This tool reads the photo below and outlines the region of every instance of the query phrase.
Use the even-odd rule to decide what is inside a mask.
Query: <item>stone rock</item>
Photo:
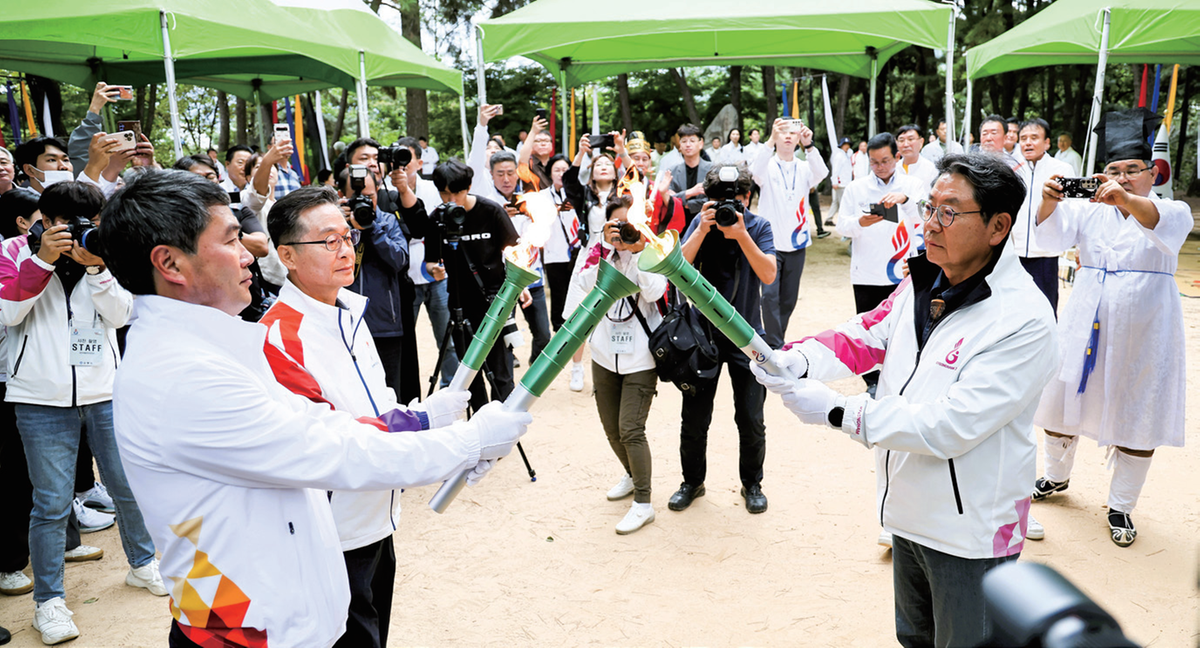
[[[729,131],[737,126],[738,112],[731,104],[726,104],[706,129],[704,133],[704,140],[706,148],[714,137],[719,137],[723,146],[725,144]]]

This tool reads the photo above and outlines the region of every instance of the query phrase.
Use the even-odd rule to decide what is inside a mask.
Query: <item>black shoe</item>
[[[831,219],[827,219],[824,221],[824,225],[828,227],[835,226],[835,222]]]
[[[703,484],[694,486],[684,482],[676,492],[671,497],[668,504],[669,509],[675,511],[682,511],[689,507],[695,499],[705,495],[705,488]]]
[[[1121,547],[1128,547],[1136,540],[1137,533],[1129,513],[1111,510],[1108,514],[1108,521],[1113,542]]]
[[[828,231],[820,231],[817,235],[817,239],[822,239],[827,237],[831,235],[832,234]]]
[[[1033,489],[1031,499],[1034,501],[1041,501],[1053,494],[1067,490],[1069,487],[1069,479],[1059,482],[1054,482],[1042,477],[1037,480]]]
[[[755,514],[765,512],[768,507],[768,502],[766,497],[763,493],[760,485],[756,484],[749,487],[742,487],[741,494],[745,501],[746,509],[748,513]]]
[[[11,633],[6,629],[0,626],[0,645],[3,645],[9,643],[11,639]]]

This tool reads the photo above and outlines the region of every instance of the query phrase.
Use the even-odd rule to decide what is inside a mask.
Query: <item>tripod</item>
[[[427,397],[433,393],[436,388],[445,358],[456,339],[461,342],[457,347],[465,350],[474,336],[474,330],[470,321],[465,318],[458,300],[457,291],[448,290],[450,319],[440,344],[435,368],[429,379]],[[485,361],[481,370],[487,383],[490,394],[497,394],[494,374]],[[536,481],[536,472],[532,467],[519,440],[516,445],[531,481]],[[453,256],[443,255],[443,263],[450,261],[447,265],[453,265]],[[497,343],[503,344],[503,340],[498,340]]]

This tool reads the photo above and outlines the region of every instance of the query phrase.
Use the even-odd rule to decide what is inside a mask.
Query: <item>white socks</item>
[[[1141,491],[1146,480],[1152,457],[1137,457],[1116,449],[1114,456],[1115,467],[1114,472],[1110,485],[1108,504],[1110,511],[1116,511],[1128,514],[1132,512],[1136,506]]]
[[[1060,437],[1047,434],[1044,436],[1045,466],[1044,475],[1047,480],[1058,483],[1067,481],[1070,477],[1078,444],[1078,436],[1072,436]]]

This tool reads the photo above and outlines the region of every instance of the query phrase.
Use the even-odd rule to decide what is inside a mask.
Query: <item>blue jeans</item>
[[[17,423],[24,445],[33,491],[33,504],[29,532],[31,560],[34,574],[34,600],[39,603],[64,595],[63,578],[67,520],[72,508],[75,471],[82,423],[86,422],[88,441],[97,463],[101,480],[114,500],[119,533],[128,562],[132,567],[139,567],[153,561],[155,549],[125,475],[114,435],[111,400],[101,403],[76,407],[53,407],[18,403],[15,407]]]
[[[899,643],[906,647],[929,646],[945,647],[974,646],[981,644],[989,636],[990,626],[982,584],[984,573],[1000,565],[1017,560],[1018,555],[986,559],[966,559],[944,553],[897,536],[893,536],[893,563],[896,633]]]
[[[414,285],[415,297],[413,304],[413,316],[414,322],[418,317],[421,305],[425,305],[431,322],[437,344],[440,345],[444,340],[449,321],[448,297],[446,281],[442,280],[426,284]],[[448,349],[441,365],[440,386],[446,387],[457,370],[459,360],[452,345]]]

